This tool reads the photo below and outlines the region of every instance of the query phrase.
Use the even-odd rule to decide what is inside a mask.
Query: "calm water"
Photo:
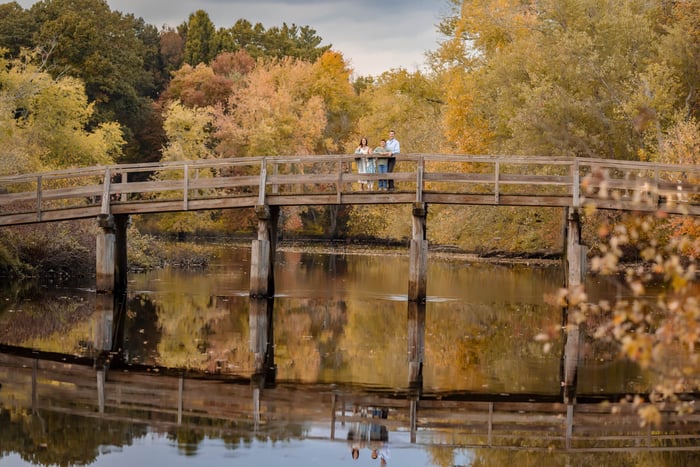
[[[163,270],[129,275],[129,290],[123,314],[96,298],[91,282],[66,284],[13,283],[3,285],[0,308],[0,466],[9,465],[276,465],[381,465],[370,453],[387,452],[389,465],[537,465],[689,465],[695,453],[625,449],[622,440],[607,452],[585,451],[596,442],[579,441],[580,452],[566,448],[565,412],[560,413],[561,338],[547,354],[533,338],[539,331],[561,325],[561,310],[545,304],[543,297],[556,291],[563,279],[557,266],[471,264],[431,258],[425,307],[407,304],[408,260],[404,255],[278,253],[274,302],[249,300],[249,249],[221,246],[217,261],[204,271]],[[645,390],[652,382],[637,367],[619,362],[603,350],[588,347],[579,372],[577,392],[585,397]],[[621,293],[612,283],[600,280],[589,284],[594,295],[611,297]],[[541,411],[532,418],[547,427],[527,425],[518,414]],[[111,361],[108,370],[102,374],[104,357]],[[352,447],[358,448],[359,460],[352,459]]]

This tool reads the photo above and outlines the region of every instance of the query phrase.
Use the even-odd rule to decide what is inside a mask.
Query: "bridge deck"
[[[358,174],[354,167],[355,155],[327,156],[261,157],[91,167],[15,176],[0,177],[0,226],[96,217],[101,214],[137,214],[254,207],[262,204],[282,206],[317,205],[398,204],[420,202],[435,204],[571,207],[594,205],[601,209],[641,211],[661,211],[700,216],[700,167],[580,158],[549,158],[502,156],[467,156],[410,154],[398,156],[395,171],[390,174]],[[379,179],[394,179],[397,191],[368,190],[369,182],[376,186]]]

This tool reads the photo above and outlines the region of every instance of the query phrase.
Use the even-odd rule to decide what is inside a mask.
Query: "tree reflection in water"
[[[247,252],[227,249],[222,261],[205,272],[161,271],[130,276],[128,306],[111,314],[89,309],[99,306],[89,288],[11,288],[0,308],[0,383],[0,447],[3,457],[17,452],[27,463],[64,465],[98,463],[102,456],[119,456],[118,450],[150,438],[169,440],[179,454],[198,462],[208,440],[220,440],[226,449],[293,457],[290,446],[309,447],[319,440],[329,443],[338,459],[352,461],[348,440],[352,427],[363,422],[357,415],[379,408],[387,413],[381,420],[392,449],[389,464],[445,466],[467,461],[474,465],[693,465],[697,460],[699,421],[694,415],[679,420],[671,411],[664,414],[665,427],[642,428],[629,404],[591,404],[606,396],[614,401],[631,388],[642,391],[652,383],[638,368],[625,364],[584,360],[579,375],[578,404],[568,407],[561,402],[559,385],[562,345],[557,342],[546,355],[533,338],[541,329],[561,322],[560,311],[544,304],[543,296],[561,285],[558,269],[431,262],[427,305],[406,304],[405,257],[282,254],[276,273],[277,298],[268,303],[251,303],[246,291]],[[107,317],[115,327],[108,359],[99,359],[98,331]],[[103,384],[95,371],[107,369]],[[371,450],[361,452],[369,460]]]

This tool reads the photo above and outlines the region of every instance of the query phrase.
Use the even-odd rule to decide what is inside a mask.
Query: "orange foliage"
[[[233,81],[226,77],[215,73],[211,66],[200,64],[194,68],[186,64],[179,70],[175,72],[172,80],[168,88],[163,94],[163,98],[171,100],[179,99],[185,106],[192,107],[204,107],[220,103],[225,102],[231,93],[233,86]]]
[[[234,53],[230,52],[223,52],[216,57],[211,63],[211,67],[216,74],[222,76],[230,78],[234,76],[244,76],[251,72],[255,66],[255,59],[250,56],[245,50],[242,49]]]

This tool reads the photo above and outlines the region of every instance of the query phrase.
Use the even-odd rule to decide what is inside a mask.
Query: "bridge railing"
[[[635,205],[642,208],[654,209],[661,206],[668,210],[698,215],[697,207],[700,203],[700,166],[649,163],[592,159],[578,159],[577,162],[581,194],[581,204],[594,203],[597,207],[614,209],[618,206],[625,206],[632,210]]]
[[[421,433],[413,442],[468,448],[492,448],[552,451],[570,450],[593,452],[623,450],[642,451],[700,451],[700,416],[696,414],[680,414],[670,405],[654,404],[661,414],[659,427],[641,426],[638,410],[653,404],[610,403],[578,403],[570,406],[549,400],[547,396],[528,401],[517,401],[518,394],[509,397],[502,394],[451,394],[447,397],[423,396],[415,405],[406,390],[388,393],[343,385],[306,384],[286,381],[258,392],[257,398],[248,377],[242,378],[234,375],[176,376],[171,372],[133,368],[129,371],[110,370],[108,378],[102,381],[91,363],[42,359],[40,353],[33,357],[0,353],[0,377],[3,383],[0,404],[12,408],[14,414],[67,413],[103,425],[113,421],[123,423],[127,421],[151,426],[153,430],[174,430],[185,427],[220,437],[222,431],[249,434],[254,421],[288,434],[289,426],[309,425],[328,426],[331,440],[335,429],[354,424],[379,422],[392,432]],[[365,413],[372,407],[386,409],[387,418],[372,418]]]
[[[0,177],[0,225],[6,225],[90,217],[106,213],[140,213],[247,207],[259,204],[286,205],[374,204],[424,202],[436,204],[468,204],[578,207],[593,204],[602,209],[654,210],[660,207],[669,211],[700,215],[700,166],[662,164],[594,159],[511,156],[478,156],[422,154],[398,155],[395,171],[389,174],[359,174],[354,166],[356,155],[250,157],[104,166]],[[360,181],[375,182],[382,179],[393,179],[397,188],[394,192],[362,191]]]

